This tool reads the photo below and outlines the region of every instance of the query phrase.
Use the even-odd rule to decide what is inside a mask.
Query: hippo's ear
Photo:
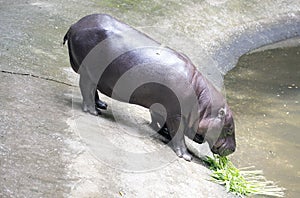
[[[226,113],[226,109],[225,108],[221,108],[218,112],[218,118],[223,119],[225,117]]]

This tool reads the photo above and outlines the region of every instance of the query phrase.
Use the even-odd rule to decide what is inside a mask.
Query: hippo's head
[[[234,152],[236,148],[235,133],[235,127],[233,118],[231,110],[228,108],[226,108],[226,111],[222,110],[219,110],[223,113],[220,113],[224,116],[219,116],[222,121],[221,124],[222,129],[221,129],[219,137],[213,137],[217,140],[211,139],[211,136],[214,136],[213,133],[218,133],[218,132],[211,130],[208,131],[208,134],[206,134],[206,138],[208,142],[213,153],[218,154],[222,156],[226,156]]]
[[[208,142],[212,152],[221,156],[226,156],[234,152],[236,148],[235,133],[235,127],[233,118],[232,113],[228,106],[226,105],[212,112],[209,116],[205,116],[199,123],[198,129],[194,139],[196,142],[200,135]]]
[[[214,111],[205,111],[203,116],[199,123],[198,128],[192,136],[189,134],[187,135],[194,141],[198,143],[202,143],[207,140],[212,152],[221,156],[226,156],[234,152],[236,148],[235,133],[235,127],[233,118],[232,113],[228,106],[226,104],[224,107],[220,107]]]

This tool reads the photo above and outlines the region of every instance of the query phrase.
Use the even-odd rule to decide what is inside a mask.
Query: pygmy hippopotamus
[[[100,109],[107,109],[106,103],[100,100],[97,90],[104,94],[117,100],[139,105],[150,109],[152,121],[151,126],[156,129],[165,127],[171,139],[170,145],[177,155],[188,161],[192,159],[185,142],[184,135],[198,143],[208,142],[212,152],[224,156],[233,153],[236,147],[235,138],[235,128],[232,113],[223,96],[196,68],[187,56],[172,49],[164,46],[137,30],[107,14],[95,14],[86,16],[71,26],[64,38],[64,45],[67,40],[71,66],[75,72],[80,74],[79,86],[83,97],[83,110],[97,116],[101,113]]]

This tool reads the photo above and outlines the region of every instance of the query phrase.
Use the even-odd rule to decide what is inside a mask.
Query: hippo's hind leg
[[[171,140],[171,138],[168,131],[166,124],[166,119],[162,116],[154,111],[153,111],[150,109],[151,120],[150,127],[164,137],[169,140]]]
[[[84,112],[88,112],[94,115],[97,115],[101,113],[100,110],[96,109],[95,104],[95,96],[96,92],[97,84],[92,81],[87,72],[82,69],[80,73],[80,77],[79,84],[81,92],[83,99],[83,105],[82,107]]]
[[[172,139],[171,142],[171,146],[177,155],[178,156],[183,158],[188,161],[190,161],[192,160],[192,156],[189,152],[186,145],[184,137],[184,124],[182,121],[181,123],[182,119],[179,115],[179,117],[168,118],[166,122],[167,127],[169,131],[169,133]]]
[[[99,99],[98,91],[96,89],[95,94],[95,100],[96,108],[106,110],[107,108],[107,104],[103,101]]]
[[[166,128],[165,122],[165,118],[159,114],[154,111],[150,109],[151,121],[150,125],[153,129],[157,131],[161,129]]]

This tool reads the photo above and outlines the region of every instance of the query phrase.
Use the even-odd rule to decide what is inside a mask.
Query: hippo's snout
[[[236,145],[234,141],[233,142],[227,139],[224,139],[218,142],[212,147],[211,151],[215,154],[217,154],[221,156],[227,156],[233,153],[236,149]]]
[[[213,153],[218,154],[221,156],[227,156],[231,154],[235,151],[235,148],[225,148],[227,149],[222,149],[221,151],[221,149],[214,151],[216,150],[212,150]]]

